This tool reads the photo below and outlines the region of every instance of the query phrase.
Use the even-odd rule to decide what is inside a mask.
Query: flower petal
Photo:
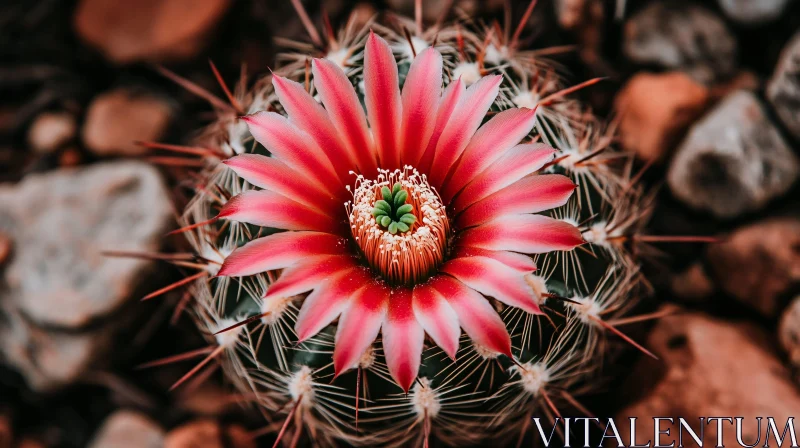
[[[235,277],[252,275],[271,270],[285,268],[297,263],[305,257],[320,255],[340,255],[346,250],[347,241],[343,238],[327,233],[303,231],[288,231],[270,235],[256,239],[236,249],[225,260],[217,276],[231,276]]]
[[[439,292],[425,284],[416,286],[413,291],[413,310],[417,320],[425,331],[443,350],[450,358],[454,359],[459,346],[460,328],[457,314]]]
[[[457,79],[446,87],[439,102],[436,119],[433,132],[429,140],[426,148],[421,158],[417,161],[408,160],[412,166],[417,166],[420,172],[429,172],[438,142],[457,106],[466,92],[465,86],[461,79]]]
[[[386,314],[388,301],[391,289],[384,284],[373,280],[357,292],[348,306],[342,313],[337,328],[333,358],[335,377],[356,366],[360,358],[377,337]]]
[[[467,89],[465,94],[450,118],[437,144],[429,177],[430,184],[440,190],[445,177],[458,159],[477,130],[499,91],[499,87],[503,76],[494,75],[482,78]]]
[[[584,243],[580,231],[572,224],[541,215],[507,215],[476,227],[465,230],[456,244],[460,245],[477,247],[492,250],[508,250],[532,254],[556,251],[568,251]]]
[[[406,288],[397,288],[392,290],[388,303],[388,309],[382,327],[382,342],[388,368],[392,377],[403,390],[407,393],[417,375],[420,367],[424,338],[424,332],[417,320],[412,309],[412,291]]]
[[[549,146],[539,143],[523,144],[515,146],[479,175],[461,191],[452,203],[453,210],[458,213],[472,204],[538,170],[545,164],[554,158],[555,150]]]
[[[345,146],[324,108],[306,90],[302,84],[273,74],[273,84],[277,96],[289,117],[290,121],[313,138],[320,148],[325,152],[332,164],[340,180],[348,184],[352,181],[352,176],[349,172],[357,169],[357,162],[356,155]]]
[[[504,215],[512,214],[535,213],[562,206],[566,203],[577,186],[567,177],[556,173],[546,175],[535,175],[527,177],[485,198],[466,209],[457,219],[460,228],[466,228],[484,223]]]
[[[509,268],[502,263],[494,259],[477,256],[473,257],[452,259],[441,266],[441,271],[451,275],[468,286],[485,295],[490,296],[508,305],[520,308],[532,314],[543,314],[538,305],[533,298],[533,292],[520,273]]]
[[[264,298],[279,297],[291,297],[313,289],[325,280],[343,271],[352,269],[357,266],[355,257],[347,255],[324,255],[305,259],[298,264],[282,271],[278,279],[269,285]]]
[[[365,103],[371,130],[374,137],[380,162],[382,168],[392,170],[400,167],[400,156],[398,146],[398,140],[402,111],[402,106],[399,88],[399,77],[396,61],[391,49],[385,40],[370,31],[364,52],[364,69]]]
[[[316,334],[328,325],[345,310],[355,294],[371,281],[371,274],[367,268],[361,267],[354,267],[334,274],[317,286],[313,292],[305,299],[298,314],[295,329],[299,343]]]
[[[408,72],[402,91],[402,110],[403,114],[401,134],[402,141],[400,158],[402,164],[416,164],[426,148],[434,129],[437,119],[437,111],[442,87],[442,56],[435,48],[429,47],[420,53],[413,61]]]
[[[242,222],[260,226],[289,230],[311,230],[329,233],[341,233],[348,230],[343,221],[338,222],[319,210],[307,207],[280,194],[266,190],[250,190],[233,197],[222,208],[218,217],[238,222]]]
[[[475,133],[456,166],[450,179],[446,183],[442,193],[442,198],[446,203],[478,174],[482,172],[521,140],[529,134],[536,121],[536,109],[516,108],[503,111],[494,116]]]
[[[338,179],[328,158],[315,142],[308,135],[297,128],[284,116],[274,112],[261,111],[241,118],[247,123],[252,136],[276,157],[306,177],[314,180],[331,191],[341,193],[344,189]]]
[[[527,274],[536,271],[537,267],[530,256],[514,252],[506,251],[496,251],[466,246],[457,246],[453,248],[452,258],[472,257],[476,256],[492,258],[523,274]]]
[[[441,275],[433,278],[429,281],[430,286],[437,290],[448,302],[457,314],[461,326],[473,342],[492,351],[512,357],[510,337],[502,320],[487,299],[461,282],[447,275]]]
[[[360,173],[369,178],[377,176],[377,165],[364,111],[352,84],[341,68],[334,63],[325,59],[313,59],[312,68],[315,86],[333,124],[349,149],[355,155]]]
[[[238,175],[255,186],[279,193],[289,198],[308,206],[323,208],[328,211],[342,210],[341,202],[336,200],[318,184],[311,182],[304,181],[304,177],[282,162],[275,158],[254,154],[240,154],[222,162]]]

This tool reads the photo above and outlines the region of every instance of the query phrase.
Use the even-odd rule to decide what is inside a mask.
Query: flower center
[[[415,169],[408,167],[392,172],[381,170],[376,180],[370,180],[358,175],[352,202],[347,204],[351,231],[368,264],[391,284],[413,285],[422,281],[435,272],[444,259],[450,224],[444,207],[438,195]]]

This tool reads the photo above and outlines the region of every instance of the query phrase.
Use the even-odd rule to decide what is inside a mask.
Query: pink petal
[[[509,268],[499,261],[484,257],[455,258],[442,265],[441,271],[451,275],[473,289],[485,295],[490,296],[508,305],[520,308],[532,314],[543,314],[533,297],[533,292],[520,273]]]
[[[427,146],[436,123],[437,112],[442,83],[442,57],[440,53],[430,46],[417,56],[412,63],[404,84],[402,94],[402,109],[403,113],[402,126],[401,163],[408,164],[416,164]]]
[[[344,190],[339,181],[328,158],[315,142],[308,135],[297,128],[284,116],[274,112],[261,111],[241,118],[247,123],[252,136],[277,158],[297,171],[305,177],[316,180],[319,184],[331,190],[340,192]]]
[[[477,344],[492,351],[512,357],[510,337],[502,320],[489,302],[480,294],[459,281],[446,275],[441,275],[431,279],[429,284],[441,294],[446,299],[457,314],[461,326],[470,338]]]
[[[337,221],[319,210],[307,207],[284,196],[268,190],[250,190],[233,197],[222,208],[218,217],[237,222],[242,222],[260,226],[289,230],[311,230],[330,233],[340,233],[348,231],[344,221]]]
[[[540,169],[545,164],[554,158],[555,150],[546,145],[539,143],[523,144],[515,146],[467,185],[453,201],[452,205],[454,212],[460,212],[470,205]]]
[[[252,275],[271,270],[285,268],[299,262],[305,257],[320,255],[338,255],[345,254],[347,250],[347,240],[343,238],[327,233],[303,231],[288,231],[270,235],[256,239],[238,248],[226,258],[217,276],[231,276],[236,277]]]
[[[255,186],[279,193],[289,198],[308,206],[323,208],[327,211],[343,210],[341,202],[335,199],[317,183],[305,181],[302,176],[282,162],[274,158],[255,154],[240,154],[222,162],[238,175]]]
[[[535,264],[530,256],[514,252],[506,251],[495,251],[466,246],[457,246],[453,248],[452,258],[473,257],[477,256],[482,257],[486,257],[494,259],[523,274],[527,274],[533,272],[537,269]]]
[[[456,244],[494,250],[507,250],[531,254],[555,251],[568,251],[584,243],[580,232],[574,225],[542,215],[507,215],[476,227],[465,230]]]
[[[357,162],[356,155],[345,146],[324,108],[308,93],[302,84],[274,74],[273,84],[277,96],[289,117],[291,122],[311,136],[317,144],[328,156],[338,176],[343,183],[350,184],[353,180],[353,176],[348,172],[357,170]]]
[[[388,301],[391,290],[384,284],[373,280],[356,293],[350,304],[342,313],[337,328],[333,358],[335,377],[356,366],[362,355],[377,337],[386,314]]]
[[[364,65],[365,103],[370,125],[375,141],[380,162],[382,168],[392,170],[400,166],[400,156],[398,146],[398,139],[402,110],[399,87],[399,79],[396,61],[389,45],[380,37],[371,32],[367,41],[364,52]]]
[[[416,286],[413,291],[413,310],[417,320],[425,331],[444,351],[450,358],[454,359],[459,346],[460,328],[457,314],[439,292],[426,284]]]
[[[495,75],[483,78],[468,88],[465,95],[450,118],[437,144],[429,177],[430,184],[440,190],[445,177],[462,153],[480,125],[487,112],[491,106],[499,91],[499,87],[503,76]]]
[[[364,111],[352,84],[343,71],[334,63],[325,59],[313,59],[312,68],[315,86],[332,122],[351,153],[355,155],[360,173],[369,178],[377,176],[377,165]]]
[[[496,115],[480,128],[471,139],[460,160],[456,166],[450,179],[445,185],[442,195],[443,200],[447,203],[459,191],[477,175],[482,172],[515,145],[528,135],[536,121],[536,109],[521,108],[505,110]]]
[[[388,309],[382,327],[382,342],[388,368],[392,377],[403,390],[407,393],[417,375],[420,367],[424,338],[423,328],[417,321],[412,310],[412,294],[410,290],[405,288],[397,288],[392,290],[388,303]]]
[[[270,284],[264,297],[268,298],[275,297],[291,297],[313,289],[325,280],[343,271],[352,269],[357,266],[355,257],[344,255],[338,256],[324,255],[307,259],[282,271],[279,278],[274,282]]]
[[[418,161],[409,160],[409,164],[417,167],[420,172],[429,172],[438,142],[457,106],[466,92],[463,82],[459,78],[446,87],[439,102],[434,128],[423,155]]]
[[[327,326],[346,309],[356,293],[372,281],[371,274],[367,268],[359,267],[353,267],[334,274],[317,286],[313,292],[303,301],[295,326],[295,331],[298,337],[298,341],[302,342],[316,334]]]
[[[527,177],[485,198],[466,209],[457,219],[460,228],[465,228],[481,224],[508,214],[536,213],[565,205],[577,186],[570,179],[562,175],[552,174],[550,175],[535,175]]]

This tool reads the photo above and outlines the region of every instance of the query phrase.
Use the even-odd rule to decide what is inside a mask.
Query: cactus
[[[328,445],[338,444],[403,446],[436,440],[448,445],[479,443],[490,437],[520,438],[529,427],[530,416],[557,416],[562,408],[586,412],[574,396],[589,390],[613,339],[621,338],[647,352],[614,326],[639,296],[640,274],[632,247],[648,211],[628,156],[613,149],[613,131],[567,95],[572,92],[536,52],[520,50],[519,38],[530,8],[508,42],[494,28],[465,24],[424,26],[420,22],[395,17],[391,22],[347,23],[341,33],[310,31],[314,45],[293,47],[279,58],[282,64],[250,90],[237,90],[203,138],[213,150],[181,220],[202,269],[191,284],[193,316],[213,347],[208,358],[220,358],[228,378],[279,423],[268,427],[280,440]]]

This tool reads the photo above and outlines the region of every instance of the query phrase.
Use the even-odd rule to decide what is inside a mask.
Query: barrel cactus
[[[633,304],[641,284],[633,244],[647,212],[628,157],[613,148],[612,132],[569,95],[572,91],[537,53],[520,49],[521,24],[509,39],[500,29],[463,23],[426,27],[418,20],[394,18],[358,24],[351,19],[339,33],[309,30],[314,45],[287,50],[272,74],[248,90],[229,94],[231,106],[218,106],[219,118],[199,142],[210,150],[182,219],[182,231],[191,243],[200,272],[191,278],[191,313],[215,349],[204,351],[222,364],[229,380],[256,403],[273,422],[265,428],[286,444],[427,445],[432,439],[448,445],[476,444],[490,437],[521,438],[530,427],[531,416],[553,417],[568,409],[585,412],[577,396],[590,389],[612,341],[629,340],[616,326]]]

